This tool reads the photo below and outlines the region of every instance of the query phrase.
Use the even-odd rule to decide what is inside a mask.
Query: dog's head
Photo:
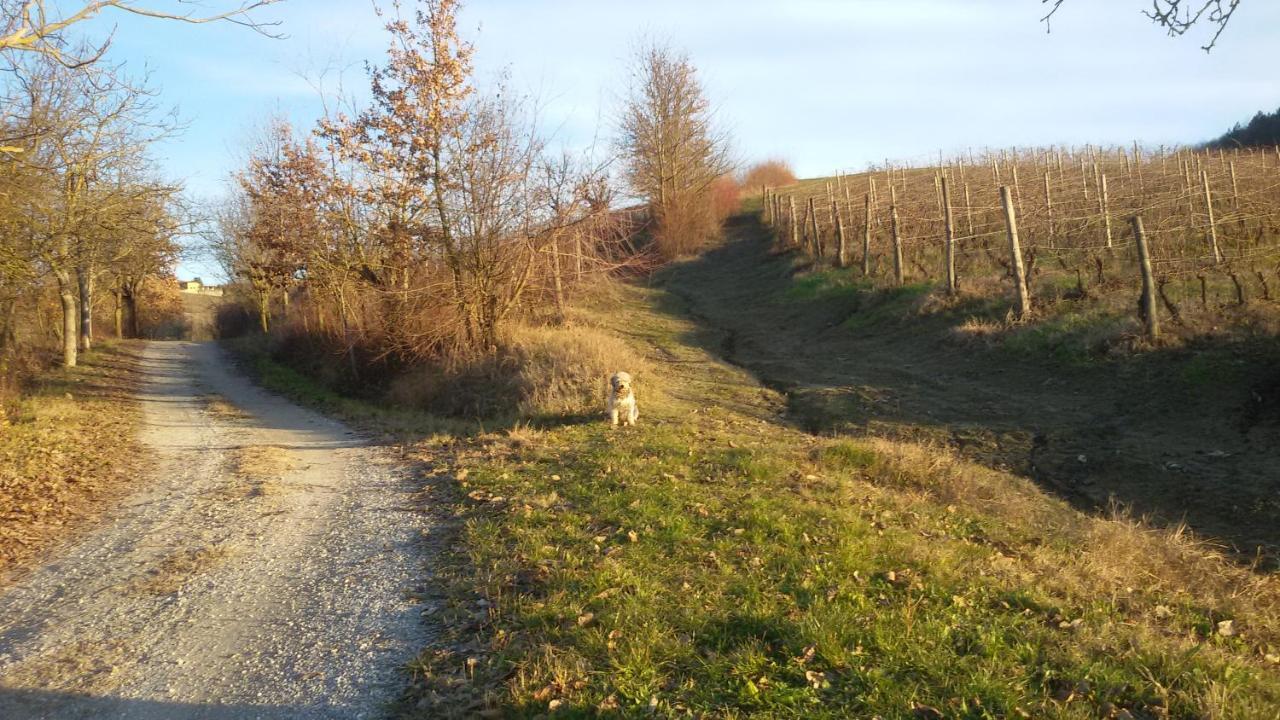
[[[632,392],[632,378],[628,373],[620,371],[616,373],[611,377],[610,382],[611,388],[615,395],[623,398]]]

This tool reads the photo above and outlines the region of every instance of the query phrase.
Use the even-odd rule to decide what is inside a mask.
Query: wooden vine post
[[[1009,187],[1001,185],[999,189],[1001,202],[1004,211],[1010,248],[1010,257],[1017,298],[1017,318],[1021,320],[1026,319],[1030,312],[1030,301],[1025,274],[1025,270],[1020,247],[1017,224],[1016,214]]]
[[[831,209],[836,237],[837,247],[837,256],[836,260],[838,267],[843,268],[847,266],[847,252],[846,241],[842,218],[836,201],[832,200],[831,205]]]
[[[800,247],[799,232],[799,225],[796,221],[796,214],[795,199],[793,195],[788,195],[789,205],[789,225],[790,247]]]
[[[1148,338],[1154,341],[1158,339],[1160,331],[1155,298],[1156,291],[1150,253],[1141,217],[1134,216],[1131,221],[1138,251],[1142,278],[1142,296],[1140,302],[1140,309],[1145,326]]]
[[[1232,190],[1233,208],[1237,210],[1239,209],[1239,194],[1236,170],[1235,162],[1232,160],[1229,164],[1229,168]]]
[[[948,293],[954,295],[957,289],[955,254],[955,239],[953,215],[950,194],[949,180],[944,175],[941,179],[941,193],[944,212],[944,231],[946,274],[947,287]]]
[[[808,198],[808,214],[813,235],[813,251],[814,257],[819,259],[823,257],[823,247],[816,212],[813,196]]]
[[[975,233],[975,229],[973,217],[971,197],[969,184],[966,182],[964,185],[964,192],[965,210],[968,235],[972,238]]]
[[[868,191],[864,198],[864,216],[863,243],[861,263],[862,275],[867,278],[870,274],[870,250],[872,230],[872,200],[871,195]]]
[[[1109,214],[1109,202],[1107,178],[1105,173],[1099,174],[1099,208],[1103,218],[1106,247],[1110,249],[1113,245],[1111,218]]]
[[[904,285],[903,255],[900,234],[899,214],[896,199],[896,188],[891,184],[890,193],[891,231],[893,248],[895,281],[896,285],[900,286]]]
[[[1201,175],[1203,190],[1208,216],[1208,235],[1214,257],[1215,264],[1222,264],[1223,258],[1219,244],[1217,235],[1215,217],[1207,171],[1201,169]]]
[[[1046,170],[1043,177],[1044,190],[1045,196],[1047,215],[1049,243],[1051,248],[1054,245],[1053,240],[1055,233],[1053,209],[1053,205],[1050,184],[1049,172]]]

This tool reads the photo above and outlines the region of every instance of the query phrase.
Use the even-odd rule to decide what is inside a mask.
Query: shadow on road
[[[272,705],[186,703],[160,700],[138,700],[113,697],[40,690],[11,689],[0,687],[0,717],[16,720],[294,720],[305,718],[337,718],[346,717],[344,708],[335,707],[325,708]]]

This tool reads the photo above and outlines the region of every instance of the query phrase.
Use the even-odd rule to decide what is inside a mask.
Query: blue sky
[[[1169,39],[1139,13],[1148,0],[1068,0],[1046,34],[1037,0],[644,0],[470,0],[459,24],[476,46],[477,76],[482,86],[508,71],[514,88],[537,98],[542,124],[562,144],[581,147],[606,136],[631,49],[642,35],[663,38],[690,53],[743,161],[775,156],[790,160],[801,176],[853,170],[887,159],[922,162],[942,151],[1043,144],[1173,144],[1206,140],[1259,110],[1280,107],[1280,80],[1273,74],[1280,40],[1280,3],[1246,1],[1212,55],[1199,50],[1205,36]],[[184,179],[193,197],[212,198],[221,193],[253,128],[278,111],[306,127],[322,108],[315,84],[321,68],[330,91],[341,86],[358,97],[364,92],[363,62],[378,61],[387,41],[369,0],[288,0],[259,12],[260,19],[278,21],[286,39],[269,39],[235,26],[184,26],[115,15],[96,21],[86,32],[99,36],[117,25],[110,57],[136,73],[148,71],[163,103],[177,107],[189,127],[155,150],[167,176]],[[214,274],[208,264],[188,259],[179,274]],[[153,0],[152,7],[172,5],[174,0]]]

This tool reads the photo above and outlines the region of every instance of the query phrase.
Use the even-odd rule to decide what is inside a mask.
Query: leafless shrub
[[[741,183],[744,188],[748,191],[765,187],[775,188],[796,183],[797,179],[792,168],[787,161],[775,158],[754,164],[743,173]]]
[[[620,116],[618,146],[624,161],[627,182],[634,193],[647,200],[654,218],[656,243],[663,257],[672,258],[692,251],[719,234],[719,220],[713,200],[713,184],[731,170],[727,136],[717,128],[711,106],[689,56],[657,43],[650,43],[640,46],[633,60],[631,85]]]

